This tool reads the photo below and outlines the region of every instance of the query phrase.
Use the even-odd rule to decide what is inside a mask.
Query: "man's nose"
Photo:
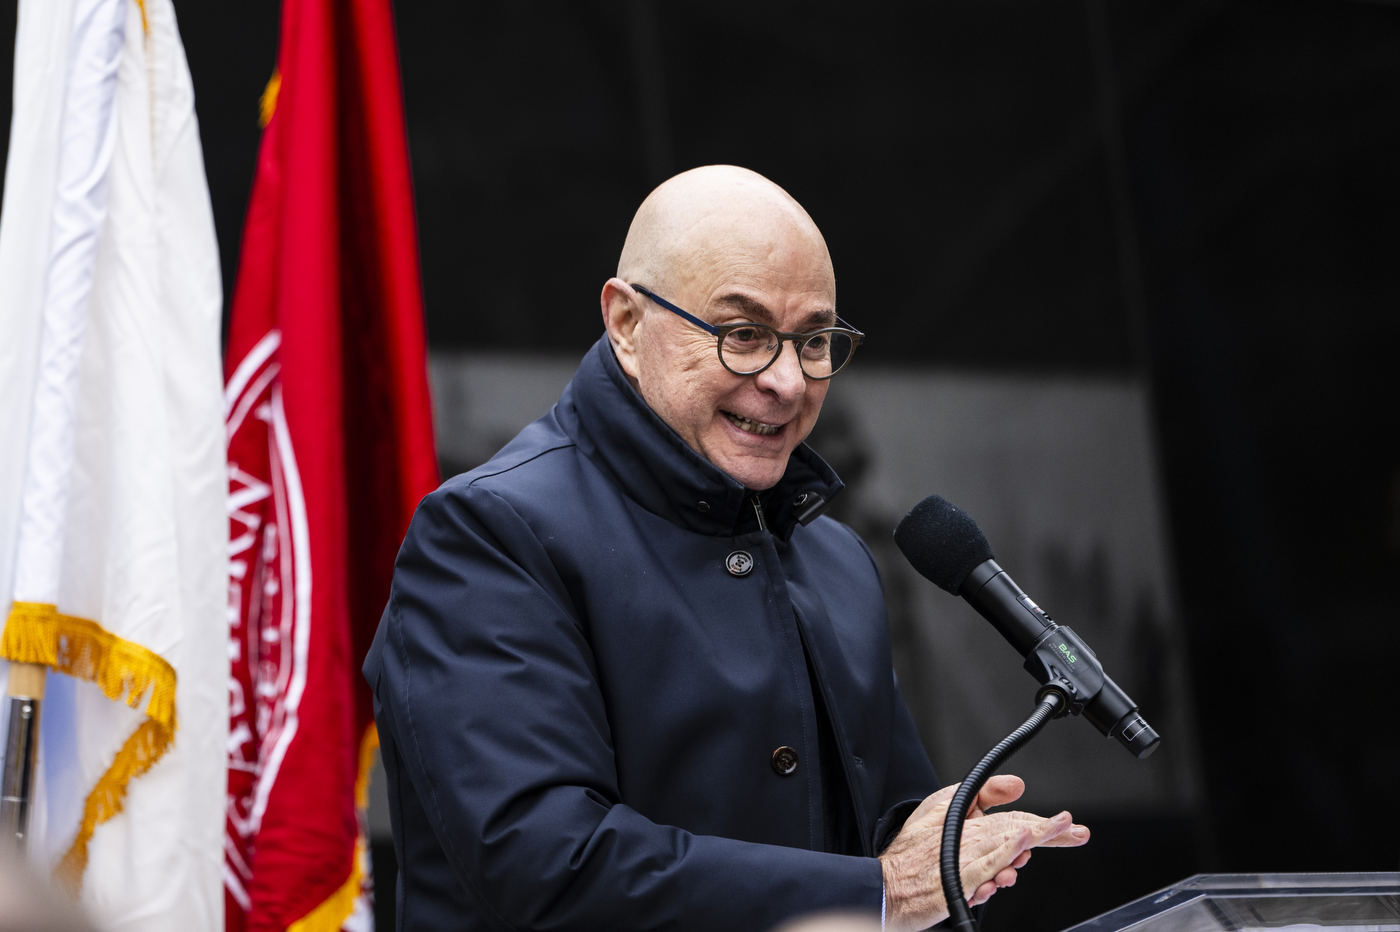
[[[776,360],[766,369],[756,376],[760,389],[772,392],[783,402],[788,402],[798,399],[805,390],[805,377],[800,365],[797,346],[791,341],[785,341]]]

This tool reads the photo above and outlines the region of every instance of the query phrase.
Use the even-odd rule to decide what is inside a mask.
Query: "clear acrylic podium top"
[[[1324,929],[1354,932],[1400,932],[1400,873],[1318,873],[1310,874],[1199,874],[1076,926],[1066,932],[1221,932],[1255,932],[1259,930],[1289,930],[1300,932]]]

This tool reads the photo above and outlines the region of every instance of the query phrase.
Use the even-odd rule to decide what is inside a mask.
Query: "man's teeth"
[[[772,435],[778,432],[783,425],[771,425],[747,418],[740,417],[725,410],[724,415],[733,423],[744,431],[765,436]]]

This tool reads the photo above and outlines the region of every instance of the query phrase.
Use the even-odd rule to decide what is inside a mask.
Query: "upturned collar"
[[[588,352],[556,407],[556,417],[576,444],[621,490],[648,511],[695,532],[715,536],[735,536],[761,529],[760,518],[753,499],[757,496],[762,512],[762,525],[783,541],[790,539],[796,527],[816,519],[844,487],[832,469],[804,443],[793,451],[782,479],[771,489],[761,492],[751,491],[697,453],[651,409],[621,371],[606,333]]]

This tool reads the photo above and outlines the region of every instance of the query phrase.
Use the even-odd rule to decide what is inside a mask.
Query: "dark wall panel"
[[[1394,358],[1400,342],[1400,181],[1393,158],[1400,141],[1400,9],[1375,4],[1266,3],[1236,4],[1184,52],[1169,79],[1156,83],[1132,117],[1132,149],[1152,312],[1159,415],[1185,611],[1190,636],[1218,857],[1229,868],[1288,870],[1396,869],[1400,814],[1388,799],[1400,782],[1400,744],[1388,722],[1400,617],[1393,595],[1400,578],[1395,497],[1400,482],[1400,402]]]
[[[600,332],[595,297],[612,271],[632,212],[653,184],[675,171],[710,163],[739,163],[769,175],[803,202],[826,232],[836,262],[842,312],[872,335],[862,356],[872,360],[1124,371],[1131,363],[1115,275],[1085,18],[1078,3],[939,3],[855,7],[838,3],[588,3],[534,0],[516,4],[403,4],[398,13],[421,224],[430,334],[436,346],[581,349]]]

